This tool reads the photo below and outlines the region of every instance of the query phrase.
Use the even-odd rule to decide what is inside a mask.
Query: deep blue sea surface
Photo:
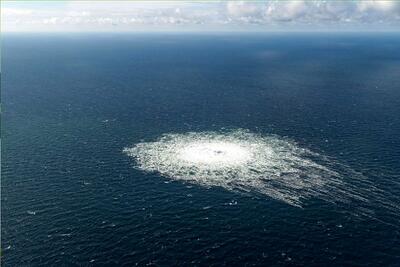
[[[131,266],[135,265],[174,266],[254,266],[400,266],[400,34],[71,34],[7,34],[2,37],[2,123],[1,238],[3,266]],[[289,139],[301,146],[331,158],[360,174],[379,192],[379,200],[365,192],[364,196],[369,202],[370,215],[365,216],[357,212],[357,203],[337,204],[317,198],[307,200],[301,209],[262,195],[245,194],[215,186],[207,187],[166,178],[159,174],[136,169],[134,160],[121,151],[138,143],[157,140],[162,134],[213,131],[222,129],[244,129],[262,135],[272,134]],[[342,178],[352,185],[352,174]]]

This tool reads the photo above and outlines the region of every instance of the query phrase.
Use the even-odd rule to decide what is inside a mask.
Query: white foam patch
[[[214,141],[210,141],[206,140],[206,141],[192,143],[182,148],[177,151],[177,157],[181,160],[197,165],[205,165],[206,167],[215,169],[222,168],[228,166],[241,165],[247,162],[252,159],[252,155],[250,150],[246,147],[240,144],[230,142]]]
[[[392,209],[391,204],[385,200],[384,192],[380,191],[362,175],[341,164],[336,163],[324,156],[299,146],[293,141],[274,135],[262,136],[242,129],[225,132],[193,132],[182,134],[165,134],[156,141],[139,143],[130,148],[125,148],[124,152],[135,159],[136,167],[141,170],[148,172],[155,172],[171,179],[184,181],[208,187],[218,186],[230,190],[253,194],[261,194],[294,206],[302,207],[306,199],[317,198],[336,203],[345,203],[358,208],[362,213],[369,212],[364,208],[368,202],[367,195],[371,196],[382,205]]]

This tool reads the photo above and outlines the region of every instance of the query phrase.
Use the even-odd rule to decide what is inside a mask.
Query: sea
[[[400,266],[400,33],[165,33],[2,33],[1,55],[1,264],[7,266]],[[261,136],[273,136],[324,156],[349,170],[340,176],[341,181],[363,198],[363,207],[351,199],[342,202],[339,190],[332,201],[320,195],[304,197],[301,205],[295,206],[250,189],[246,193],[217,183],[206,185],[164,174],[155,170],[145,171],[136,160],[123,151],[140,143],[156,142],[166,135],[184,136],[189,133],[220,133],[239,130]]]

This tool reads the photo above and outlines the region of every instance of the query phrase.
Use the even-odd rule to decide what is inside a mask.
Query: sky
[[[400,1],[374,0],[358,0],[334,1],[330,0],[286,1],[268,0],[262,1],[138,1],[7,1],[1,0],[1,32],[8,32],[136,32],[159,31],[303,31],[400,31]]]

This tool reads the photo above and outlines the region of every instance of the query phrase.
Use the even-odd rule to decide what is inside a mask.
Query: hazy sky
[[[387,1],[383,0],[367,1],[324,1],[318,0],[300,1],[282,1],[271,0],[267,1],[206,1],[196,2],[176,1],[164,2],[148,1],[47,1],[28,2],[16,1],[1,1],[1,31],[150,31],[285,31],[324,31],[328,30],[339,31],[400,31],[400,1]]]

